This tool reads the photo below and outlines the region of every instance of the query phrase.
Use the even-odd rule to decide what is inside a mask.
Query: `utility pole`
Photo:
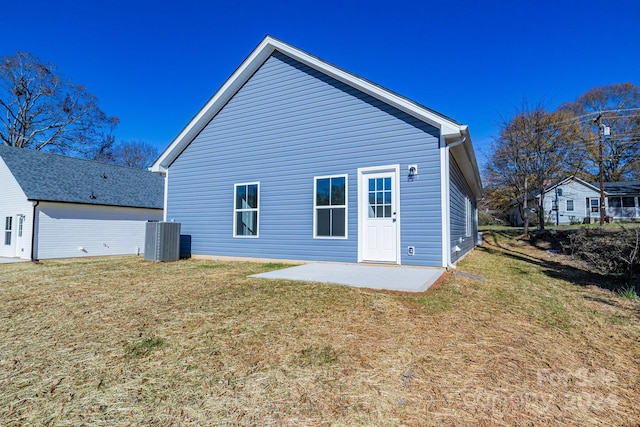
[[[599,167],[599,174],[600,196],[600,226],[603,226],[605,221],[605,207],[604,184],[604,178],[603,155],[603,138],[604,130],[602,124],[602,114],[600,113],[594,121],[598,125],[599,141],[599,155],[598,159]]]
[[[555,191],[555,202],[556,220],[556,226],[559,226],[559,200],[558,196],[559,196],[558,192],[558,188],[556,186]]]

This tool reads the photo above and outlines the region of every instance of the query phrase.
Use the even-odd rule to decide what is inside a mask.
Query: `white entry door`
[[[359,259],[364,262],[398,263],[399,259],[398,250],[399,225],[398,198],[398,167],[386,167],[373,169],[369,168],[360,170],[361,175],[359,184],[360,210],[361,231],[360,244],[361,253]]]

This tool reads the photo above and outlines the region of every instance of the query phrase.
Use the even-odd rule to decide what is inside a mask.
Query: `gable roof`
[[[546,193],[554,189],[559,186],[567,183],[572,180],[594,191],[599,192],[599,184],[595,184],[589,183],[579,178],[572,175],[546,187],[544,191]],[[536,190],[535,197],[539,197],[539,190]]]
[[[29,200],[129,207],[151,208],[158,209],[163,208],[164,182],[163,178],[157,174],[144,170],[119,166],[49,153],[0,145],[0,158],[4,161]]]
[[[604,189],[605,195],[636,195],[640,194],[640,181],[622,181],[620,182],[604,182]],[[565,184],[572,180],[583,185],[592,190],[599,193],[600,189],[599,183],[595,182],[589,183],[575,176],[569,176],[555,183],[545,187],[545,193],[553,190],[557,187]],[[535,197],[539,197],[539,191],[535,191]]]
[[[150,170],[157,172],[164,172],[182,152],[275,51],[279,52],[318,71],[373,97],[439,129],[445,143],[455,142],[456,147],[451,150],[475,194],[479,196],[482,192],[481,181],[468,127],[450,118],[347,71],[333,65],[317,57],[267,35],[261,42],[162,153]]]

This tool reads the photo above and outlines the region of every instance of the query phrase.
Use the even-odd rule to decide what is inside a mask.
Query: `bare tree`
[[[572,143],[576,126],[560,126],[564,122],[571,122],[570,112],[548,112],[541,101],[532,109],[525,100],[511,119],[504,119],[500,127],[500,134],[493,145],[493,154],[487,165],[487,183],[502,189],[502,197],[508,193],[513,203],[517,204],[527,234],[530,219],[529,215],[532,208],[537,209],[539,229],[544,229],[545,218],[544,205],[544,189],[548,182],[559,178],[570,170],[571,161],[576,155]],[[537,206],[529,206],[529,200],[534,200],[532,189],[537,191]]]
[[[503,204],[508,204],[501,209],[508,209],[510,204],[515,204],[518,208],[523,224],[525,234],[528,234],[530,217],[527,204],[529,189],[528,181],[532,174],[531,165],[526,156],[520,130],[508,120],[503,120],[500,132],[493,145],[493,154],[487,165],[486,179],[487,185],[493,189],[492,196]]]
[[[7,56],[0,59],[0,139],[5,145],[36,150],[54,151],[64,154],[73,154],[91,158],[98,157],[109,150],[113,142],[112,132],[118,122],[117,118],[109,117],[98,108],[96,97],[88,92],[83,86],[75,84],[55,72],[55,67],[50,64],[43,64],[38,58],[27,52],[18,52],[12,56]]]
[[[145,169],[150,167],[158,156],[159,152],[156,147],[144,141],[139,140],[137,141],[125,141],[115,145],[111,153],[111,157],[110,162],[124,166]]]
[[[608,182],[620,181],[640,178],[640,88],[632,83],[621,83],[592,88],[575,101],[563,104],[558,111],[570,112],[580,119],[580,134],[576,142],[580,142],[585,149],[585,155],[581,167],[587,180],[596,180],[598,176],[600,158],[598,145],[601,131],[593,119],[600,113],[602,124],[610,128],[610,135],[603,137],[603,164],[604,180]]]

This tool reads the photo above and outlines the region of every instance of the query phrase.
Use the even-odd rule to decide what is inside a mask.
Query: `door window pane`
[[[371,178],[368,180],[369,194],[369,218],[390,218],[392,215],[392,201],[391,178]]]

